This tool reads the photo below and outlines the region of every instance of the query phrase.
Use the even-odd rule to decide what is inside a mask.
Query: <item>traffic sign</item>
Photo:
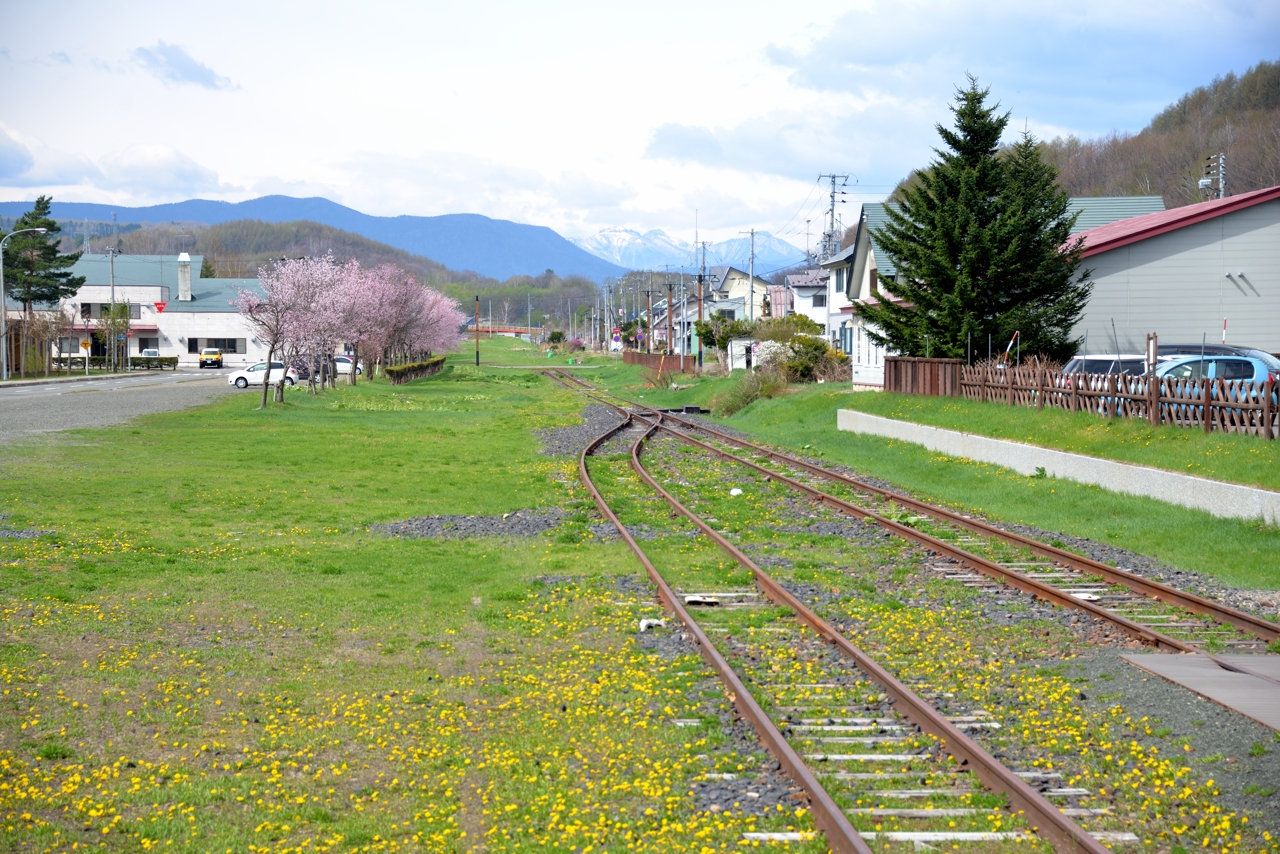
[[[80,343],[80,347],[86,350],[90,349],[91,345],[90,341],[85,340]]]
[[[163,313],[167,306],[167,302],[157,302],[153,304],[157,313]]]

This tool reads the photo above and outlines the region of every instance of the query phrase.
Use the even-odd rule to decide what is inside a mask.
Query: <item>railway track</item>
[[[646,570],[663,604],[675,615],[722,681],[738,713],[751,724],[765,748],[808,796],[816,824],[834,852],[870,852],[864,837],[921,843],[949,841],[999,841],[1038,835],[1059,851],[1102,852],[1109,849],[1073,820],[1073,815],[1098,815],[1098,811],[1056,806],[1048,797],[1071,798],[1075,790],[1053,790],[1054,773],[1006,768],[964,730],[993,726],[982,710],[945,716],[846,638],[661,485],[643,466],[644,444],[664,428],[662,413],[639,422],[644,431],[630,447],[630,467],[667,505],[752,575],[754,587],[723,590],[680,591],[672,587],[595,485],[588,462],[597,449],[638,422],[635,414],[609,403],[619,414],[620,422],[592,441],[580,454],[580,474],[593,499]],[[886,819],[913,821],[918,829],[907,831],[856,830],[854,824],[876,827]],[[696,620],[690,610],[707,601],[734,601],[737,607],[708,609]],[[994,830],[981,819],[1001,806],[1009,810]],[[1132,834],[1097,834],[1107,842],[1137,841]],[[800,838],[801,834],[757,834],[759,840]],[[910,799],[929,797],[932,809],[914,809]],[[749,627],[735,621],[743,611],[755,611]],[[887,802],[909,804],[901,807],[875,806]],[[897,770],[884,774],[885,763]]]
[[[897,494],[877,486],[682,417],[599,391],[576,377],[560,374],[554,379],[620,411],[629,406],[657,428],[703,450],[776,480],[820,503],[854,518],[873,521],[892,533],[930,550],[941,559],[932,567],[940,574],[976,586],[1008,585],[1057,605],[1082,611],[1147,644],[1165,651],[1207,655],[1219,667],[1273,683],[1277,681],[1244,665],[1222,659],[1215,651],[1262,652],[1280,637],[1280,626],[1255,616],[1034,539],[1013,533],[951,510]],[[748,459],[733,453],[725,446],[749,450],[756,458]],[[696,439],[694,432],[709,437],[711,441]],[[836,487],[818,488],[819,481]]]

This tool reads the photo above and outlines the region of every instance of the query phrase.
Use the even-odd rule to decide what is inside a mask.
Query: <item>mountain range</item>
[[[499,280],[516,275],[540,275],[549,269],[561,276],[580,275],[599,282],[606,277],[623,275],[628,269],[583,250],[549,228],[493,219],[477,214],[451,214],[431,217],[411,216],[381,217],[368,215],[322,198],[296,198],[276,195],[235,203],[199,199],[147,207],[124,207],[94,203],[52,202],[52,217],[62,222],[82,220],[111,221],[113,213],[119,221],[153,223],[188,222],[212,225],[235,220],[256,219],[271,223],[307,220],[342,229],[433,260],[455,270],[470,270]],[[0,202],[0,216],[16,217],[31,209],[31,202]]]
[[[660,269],[667,265],[689,269],[696,267],[703,260],[695,255],[695,245],[671,237],[659,229],[641,233],[627,228],[615,227],[605,229],[590,237],[571,240],[575,245],[601,259],[629,269]],[[757,232],[755,236],[755,268],[758,276],[802,263],[805,259],[805,253],[791,244],[766,232]],[[737,238],[706,244],[706,265],[730,265],[746,270],[750,261],[751,237],[744,235]]]

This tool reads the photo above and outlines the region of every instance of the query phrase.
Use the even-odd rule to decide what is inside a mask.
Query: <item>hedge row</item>
[[[433,375],[441,370],[446,358],[442,355],[424,361],[386,368],[385,373],[391,384],[396,385],[408,383],[412,380]]]
[[[179,357],[147,357],[133,356],[130,361],[133,370],[169,369],[176,370],[179,363]],[[88,361],[91,368],[105,368],[109,366],[109,359],[103,356],[91,356]],[[52,359],[54,368],[68,368],[68,357],[60,357]],[[70,357],[70,367],[84,369],[84,357]]]

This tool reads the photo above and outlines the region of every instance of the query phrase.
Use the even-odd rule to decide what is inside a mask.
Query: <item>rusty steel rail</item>
[[[700,424],[667,414],[669,418],[684,427],[708,434],[729,443],[755,451],[779,462],[794,466],[822,478],[847,485],[858,490],[872,493],[903,507],[984,536],[995,538],[1012,545],[1025,547],[1039,556],[1051,559],[1083,572],[1099,575],[1109,581],[1151,598],[1207,616],[1265,640],[1280,639],[1280,626],[1246,613],[1144,577],[1024,536],[1010,532],[952,511],[901,495],[756,444],[739,439]]]
[[[1280,640],[1280,626],[1255,616],[1127,571],[997,527],[941,507],[904,496],[761,445],[741,439],[670,413],[660,413],[667,419],[687,429],[695,430],[736,446],[749,449],[778,462],[798,468],[816,476],[869,493],[921,514],[1012,545],[1025,547],[1036,555],[1055,561],[1078,571],[1096,575],[1147,597],[1209,617],[1266,641]],[[607,393],[640,410],[658,415],[656,409]],[[569,376],[574,386],[600,394],[595,388],[576,377]],[[771,471],[760,469],[771,476],[782,477]],[[730,457],[736,461],[751,464],[741,458]],[[680,435],[677,431],[664,427],[669,432]]]
[[[673,612],[692,636],[701,653],[722,680],[736,709],[751,725],[768,751],[808,796],[816,825],[822,830],[832,851],[842,854],[872,854],[871,850],[815,776],[811,772],[697,623],[688,613],[679,599],[605,500],[591,479],[586,462],[588,455],[610,438],[633,423],[630,412],[613,407],[625,416],[624,420],[595,439],[582,451],[579,462],[580,476],[600,510],[614,525],[658,589],[660,599],[669,611]],[[645,436],[652,434],[657,428],[652,426]]]
[[[1256,617],[1142,577],[964,517],[947,510],[904,497],[773,450],[606,392],[611,396],[661,419],[670,419],[686,429],[697,430],[825,478],[871,492],[941,520],[961,524],[969,530],[1017,544],[1025,544],[1043,556],[1050,557],[1083,572],[1094,572],[1137,593],[1207,615],[1269,641],[1280,636],[1280,628]],[[820,502],[860,519],[869,518],[898,535],[946,555],[987,576],[1061,606],[1082,610],[1119,628],[1134,638],[1164,651],[1203,655],[1223,669],[1280,685],[1280,680],[1242,665],[1236,664],[1098,606],[941,540],[703,442],[675,429],[660,425],[668,433],[726,459],[751,468],[807,494]],[[601,402],[620,412],[626,411],[602,397],[593,387],[573,376],[561,375],[563,385],[572,389],[576,385]],[[1195,608],[1183,601],[1198,603]],[[1147,589],[1162,591],[1161,596]]]
[[[1079,609],[1119,626],[1132,636],[1156,647],[1178,652],[1197,652],[1194,648],[1155,630],[1132,621],[1090,602],[1077,599],[1071,595],[947,542],[892,519],[880,515],[723,450],[678,431],[668,430],[670,434],[686,442],[732,462],[748,467],[808,495],[817,501],[859,519],[870,519],[897,535],[952,558],[982,573],[1057,605]]]
[[[640,456],[645,440],[660,428],[663,415],[659,413],[649,430],[631,447],[632,467],[671,507],[688,519],[723,550],[752,572],[757,584],[771,601],[795,611],[800,621],[836,647],[894,699],[900,712],[923,731],[939,739],[941,748],[963,762],[990,790],[1007,795],[1011,808],[1026,815],[1033,831],[1054,844],[1055,850],[1103,854],[1109,850],[1063,813],[1033,788],[992,756],[981,746],[795,597],[747,556],[666,490],[644,468]]]

